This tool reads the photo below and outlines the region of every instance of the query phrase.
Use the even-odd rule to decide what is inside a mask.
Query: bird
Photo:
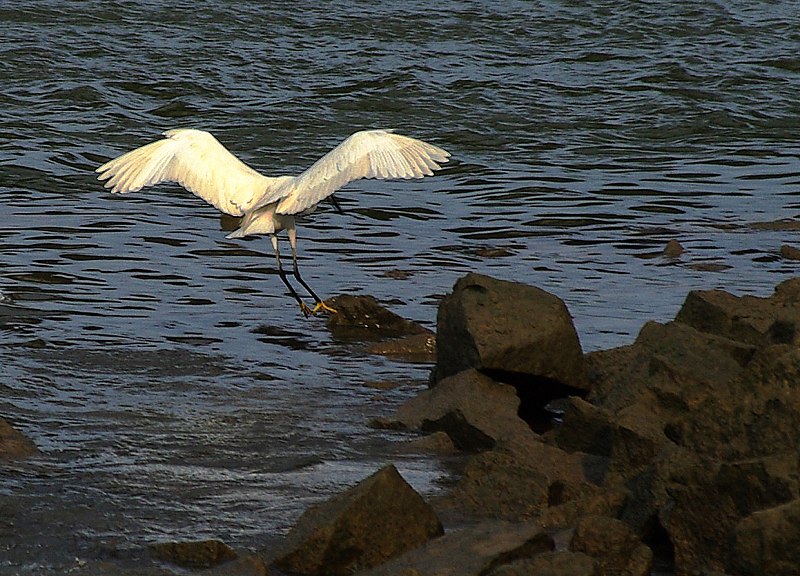
[[[334,201],[332,195],[347,184],[363,178],[388,179],[406,179],[430,176],[450,159],[450,153],[439,147],[386,129],[356,131],[298,176],[266,176],[247,165],[234,155],[209,132],[191,128],[179,128],[162,132],[164,137],[114,158],[97,168],[98,178],[111,193],[129,193],[165,182],[175,182],[224,213],[241,218],[238,228],[226,237],[232,239],[264,234],[270,235],[280,278],[306,317],[322,312],[336,314],[336,310],[324,302],[301,277],[297,260],[296,218],[312,213],[320,202],[326,198]],[[282,265],[277,233],[287,231],[292,254],[294,278],[316,302],[313,308],[308,306],[289,281]]]

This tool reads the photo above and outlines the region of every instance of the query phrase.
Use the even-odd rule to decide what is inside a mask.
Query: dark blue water
[[[428,367],[368,356],[357,345],[333,341],[320,319],[304,320],[276,276],[268,239],[225,240],[217,211],[173,185],[112,198],[94,178],[94,167],[177,126],[209,129],[233,152],[268,175],[296,174],[356,129],[388,127],[444,147],[454,155],[451,164],[434,178],[400,183],[361,181],[339,193],[343,216],[326,205],[300,225],[300,263],[307,281],[322,295],[372,293],[399,313],[434,327],[437,300],[468,270],[533,284],[562,296],[573,314],[586,351],[629,343],[646,320],[673,318],[689,289],[723,287],[737,293],[768,294],[776,283],[796,274],[797,263],[780,257],[780,245],[800,243],[791,226],[757,226],[800,214],[800,13],[793,2],[674,3],[670,2],[406,2],[376,7],[373,3],[260,3],[56,2],[43,0],[0,6],[0,291],[18,311],[0,322],[0,412],[41,446],[42,458],[0,467],[0,571],[56,572],[80,559],[157,540],[214,537],[250,549],[288,528],[303,509],[393,459],[416,488],[430,496],[446,472],[436,460],[393,454],[398,436],[365,426],[423,387]],[[687,251],[674,261],[659,255],[669,239],[678,239]],[[393,391],[375,391],[366,381],[400,381]]]

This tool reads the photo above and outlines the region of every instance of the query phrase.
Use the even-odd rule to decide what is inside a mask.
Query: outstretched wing
[[[350,182],[363,178],[374,178],[385,179],[394,178],[409,179],[432,175],[433,171],[441,168],[440,163],[447,162],[450,154],[444,150],[425,142],[383,130],[357,131],[319,160],[307,170],[285,185],[289,190],[287,195],[281,200],[276,209],[278,214],[295,214],[305,211]]]
[[[240,216],[246,213],[266,195],[270,195],[285,178],[267,178],[242,162],[232,154],[211,133],[190,129],[177,129],[164,132],[165,138],[134,150],[108,162],[97,169],[99,180],[107,180],[104,186],[114,193],[127,193],[163,182],[178,182],[185,188],[222,211],[234,216]]]

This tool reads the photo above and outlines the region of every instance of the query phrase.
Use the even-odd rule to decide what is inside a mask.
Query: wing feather
[[[99,180],[106,180],[105,187],[116,193],[132,192],[163,182],[177,182],[188,190],[222,211],[235,216],[241,216],[258,205],[277,200],[280,195],[277,191],[287,178],[270,178],[262,175],[242,162],[232,154],[212,135],[205,131],[186,129],[165,131],[166,138],[138,148],[106,163],[97,169]]]
[[[277,204],[276,212],[280,214],[297,214],[309,209],[348,183],[363,178],[398,179],[419,178],[430,175],[441,168],[440,164],[447,162],[450,154],[444,150],[428,143],[384,130],[357,131],[319,160],[307,170],[282,187],[286,196]]]

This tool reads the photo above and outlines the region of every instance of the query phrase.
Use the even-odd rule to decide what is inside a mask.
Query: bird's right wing
[[[131,151],[108,162],[98,168],[99,180],[107,180],[104,186],[114,193],[130,192],[163,182],[177,182],[185,188],[227,214],[241,216],[251,209],[266,196],[271,196],[284,178],[267,178],[246,165],[232,154],[209,132],[190,129],[177,129],[164,132],[165,138]]]

